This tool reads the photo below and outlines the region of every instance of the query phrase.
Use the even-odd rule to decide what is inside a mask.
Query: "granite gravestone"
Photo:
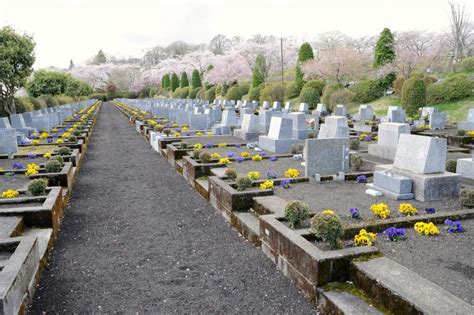
[[[380,123],[378,131],[378,140],[377,144],[369,144],[368,149],[369,155],[375,156],[380,158],[390,160],[394,160],[396,152],[399,138],[401,134],[410,134],[410,127],[408,124],[396,123]]]
[[[12,127],[7,117],[1,117],[0,120],[0,129],[11,129]]]
[[[326,139],[306,139],[303,156],[305,160],[305,176],[310,177],[314,177],[316,174],[321,175],[334,175],[340,172],[347,172],[349,168],[349,138],[331,138]]]
[[[242,124],[240,129],[238,129],[234,130],[234,136],[244,140],[247,141],[255,141],[258,139],[259,133],[259,121],[258,116],[257,116],[253,114],[244,114],[244,115],[242,119]]]
[[[432,112],[434,113],[429,114],[429,119],[430,129],[432,130],[441,129],[445,129],[446,125],[447,115],[446,113],[436,112]]]
[[[336,107],[334,109],[334,115],[337,116],[344,116],[344,118],[347,114],[347,107],[346,105],[338,104],[340,105],[336,105]]]
[[[18,149],[17,138],[15,129],[10,129],[6,128],[4,129],[0,129],[0,154],[6,154],[11,158],[13,154],[17,153]]]
[[[297,143],[297,139],[292,138],[293,131],[292,130],[292,120],[287,118],[279,117],[272,117],[268,134],[267,136],[259,136],[259,145],[262,149],[273,152],[277,153],[281,153],[290,152],[291,145]]]
[[[308,129],[306,121],[306,114],[305,114],[301,112],[297,112],[293,113],[289,113],[287,118],[291,119],[292,121],[293,131],[292,135],[294,139],[295,138],[299,140],[303,140],[307,138],[308,136]]]
[[[462,177],[470,179],[474,179],[474,150],[472,150],[471,153],[471,157],[469,158],[461,158],[457,160],[457,164],[456,173],[460,174]]]
[[[460,130],[470,131],[474,130],[474,108],[470,108],[468,113],[467,120],[458,122],[457,127]]]
[[[325,118],[325,123],[321,125],[320,130],[318,134],[318,139],[335,138],[349,138],[349,128],[347,124],[347,118],[340,116],[329,116]]]

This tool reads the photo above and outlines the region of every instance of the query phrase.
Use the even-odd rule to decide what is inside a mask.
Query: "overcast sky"
[[[376,35],[386,26],[394,30],[422,30],[437,31],[446,30],[449,25],[449,8],[447,0],[387,0],[353,1],[303,0],[298,1],[284,0],[242,0],[238,1],[212,0],[62,0],[0,0],[0,26],[11,25],[16,29],[32,34],[36,42],[36,69],[50,66],[67,67],[71,58],[79,65],[102,48],[107,54],[122,56],[141,56],[147,49],[157,45],[165,45],[173,41],[180,40],[195,43],[208,42],[215,35],[221,33],[229,36],[238,35],[246,37],[256,33],[269,34],[279,36],[297,35],[298,40],[312,40],[318,33],[337,30],[352,36]],[[474,5],[466,4],[471,16]]]

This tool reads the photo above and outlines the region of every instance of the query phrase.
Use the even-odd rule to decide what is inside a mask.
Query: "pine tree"
[[[375,47],[374,60],[373,67],[379,67],[391,62],[395,59],[394,38],[389,28],[384,28],[380,35],[378,39]]]
[[[198,88],[202,86],[200,74],[198,70],[196,68],[192,73],[192,80],[191,84],[193,89]]]
[[[255,63],[253,68],[252,79],[252,87],[258,87],[263,83],[265,82],[267,69],[266,68],[266,61],[264,56],[262,55],[257,55]]]
[[[168,90],[170,86],[170,78],[169,74],[165,74],[162,78],[162,84],[161,82],[162,87],[164,90]]]
[[[297,90],[300,91],[303,87],[305,83],[304,76],[304,74],[301,68],[301,64],[309,60],[314,59],[313,49],[309,43],[305,42],[301,46],[299,50],[297,63],[295,71],[295,82]]]
[[[173,73],[171,76],[171,84],[170,82],[171,91],[174,92],[179,86],[180,82],[178,77],[176,73]]]
[[[75,65],[74,64],[72,59],[70,59],[70,63],[68,69],[69,70],[73,69]]]
[[[92,64],[93,64],[97,65],[102,64],[107,62],[107,59],[103,51],[101,50],[99,50],[99,51],[95,57],[93,59]]]
[[[189,82],[187,74],[185,71],[183,71],[180,78],[180,87],[182,88],[187,87],[189,86]]]

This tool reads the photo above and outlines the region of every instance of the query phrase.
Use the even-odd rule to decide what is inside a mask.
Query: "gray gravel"
[[[461,221],[463,226],[466,230],[464,233],[452,234],[445,233],[446,225],[441,224],[436,226],[441,230],[439,235],[430,237],[417,235],[413,228],[406,229],[407,239],[401,242],[389,242],[381,236],[378,237],[377,247],[381,250],[383,254],[403,265],[471,304],[474,304],[474,255],[472,248],[474,241],[474,220]]]
[[[382,202],[387,203],[391,211],[391,217],[395,217],[399,215],[398,210],[400,203],[410,203],[418,209],[418,213],[425,214],[425,208],[434,207],[437,212],[463,209],[458,198],[448,199],[443,201],[421,202],[413,200],[407,201],[395,201],[385,196],[379,197],[372,197],[365,193],[366,188],[365,184],[356,183],[355,181],[347,181],[343,183],[335,181],[318,183],[301,183],[293,184],[290,189],[285,189],[278,187],[275,188],[275,195],[288,200],[296,199],[301,200],[310,205],[312,209],[319,212],[328,209],[334,210],[341,218],[345,222],[355,222],[350,217],[349,209],[353,207],[358,208],[362,217],[369,220],[375,219],[370,210],[370,205]]]
[[[29,182],[29,177],[26,176],[21,174],[15,174],[14,176],[10,176],[0,175],[0,193],[2,192],[10,189],[15,190],[26,188]]]
[[[22,164],[25,169],[27,168],[27,164],[29,164],[34,163],[39,165],[42,164],[46,163],[47,160],[41,156],[32,159],[26,158],[2,159],[0,159],[0,167],[1,167],[5,170],[13,170],[13,163]]]
[[[133,312],[174,313],[310,313],[315,309],[297,289],[262,253],[240,237],[213,208],[188,186],[183,178],[144,141],[111,104],[105,103],[102,108],[62,226],[50,262],[34,298],[30,314],[51,313]]]

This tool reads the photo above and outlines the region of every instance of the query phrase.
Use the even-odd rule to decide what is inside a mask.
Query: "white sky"
[[[413,30],[441,31],[449,27],[449,8],[447,0],[379,0],[362,1],[338,0],[334,1],[322,0],[243,0],[239,1],[213,0],[76,0],[0,0],[0,26],[11,25],[16,29],[33,35],[36,42],[36,69],[50,66],[67,67],[71,58],[78,64],[82,63],[102,48],[105,53],[120,56],[142,56],[145,50],[159,44],[165,45],[173,41],[180,40],[195,43],[208,42],[215,35],[220,33],[230,36],[237,35],[247,37],[257,33],[281,36],[297,36],[299,40],[312,40],[318,33],[337,30],[352,36],[376,35],[386,26],[394,31]],[[474,5],[466,4],[471,16]]]

